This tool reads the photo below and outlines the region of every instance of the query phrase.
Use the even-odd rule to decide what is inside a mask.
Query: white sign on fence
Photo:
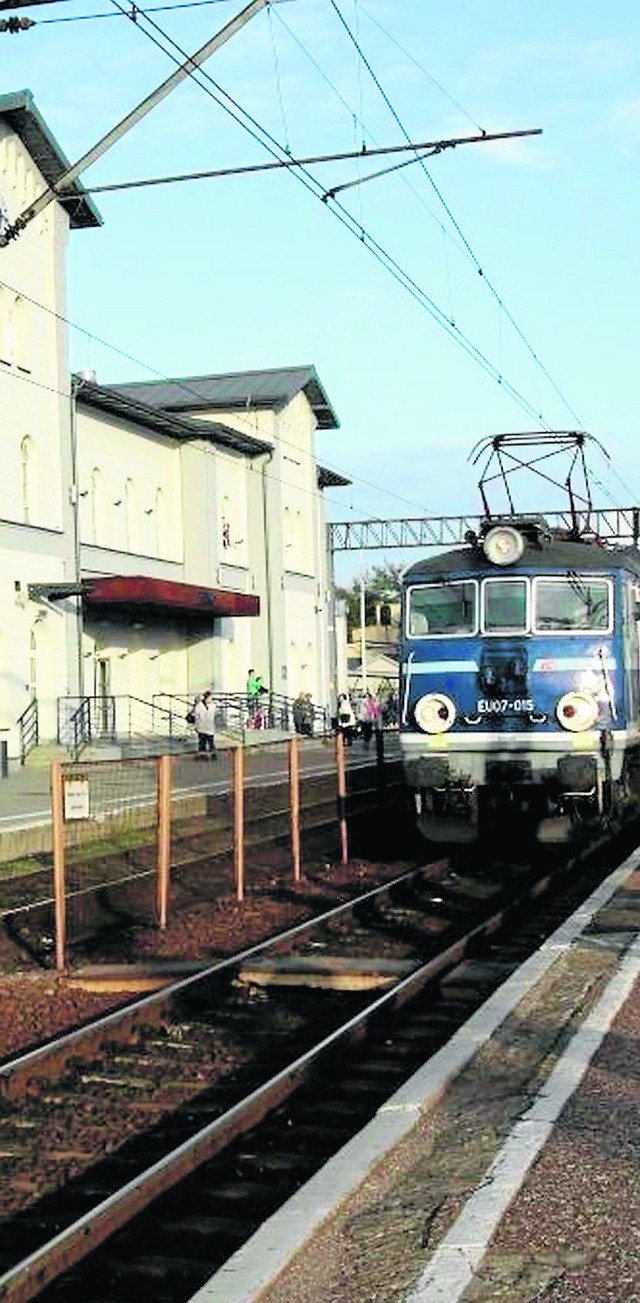
[[[87,779],[74,779],[64,781],[64,814],[65,820],[84,819],[89,819],[89,783]]]

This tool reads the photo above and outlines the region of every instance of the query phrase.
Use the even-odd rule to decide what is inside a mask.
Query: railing
[[[216,727],[242,739],[246,730],[261,729],[280,729],[286,732],[303,732],[320,735],[330,731],[330,714],[326,709],[311,702],[305,702],[304,711],[300,710],[299,700],[266,691],[250,702],[246,693],[212,693],[216,709]],[[194,696],[184,696],[176,694],[157,694],[153,699],[169,703],[172,710],[188,711],[193,704]]]
[[[24,765],[27,757],[39,741],[39,727],[38,704],[37,699],[33,698],[18,719],[17,724],[19,729],[20,763]]]
[[[171,710],[155,700],[150,702],[131,695],[106,695],[65,698],[58,699],[58,719],[57,740],[77,756],[88,743],[120,743],[126,741],[156,748],[161,744],[169,747],[186,741],[192,736],[182,711]]]
[[[247,713],[246,698],[239,699],[238,694],[213,693],[216,711],[215,716],[215,726],[217,730],[222,730],[241,741],[243,737]],[[189,695],[161,693],[154,694],[153,701],[160,708],[168,709],[184,721],[194,702],[195,694]]]
[[[106,695],[58,698],[57,739],[77,759],[84,747],[92,743],[130,744],[139,748],[146,747],[148,753],[160,746],[182,749],[193,737],[192,727],[186,722],[186,715],[193,703],[193,696],[161,693],[147,701],[131,695]],[[213,693],[216,712],[216,728],[241,741],[246,730],[269,729],[320,735],[330,731],[329,713],[322,707],[306,701],[302,710],[300,701],[266,691],[251,703],[245,693]]]

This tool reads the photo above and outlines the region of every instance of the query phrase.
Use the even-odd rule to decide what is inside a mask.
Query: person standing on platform
[[[365,743],[365,748],[368,749],[372,734],[380,731],[382,727],[382,709],[379,699],[371,693],[367,691],[364,701],[363,724],[363,735]]]
[[[207,755],[212,759],[217,759],[215,744],[215,705],[212,692],[207,690],[193,708],[194,724],[198,740],[198,753],[206,757]]]
[[[257,674],[254,668],[250,668],[248,672],[247,684],[246,688],[248,712],[251,719],[255,716],[258,710],[260,701],[261,694],[265,691],[261,676]]]
[[[355,733],[356,722],[355,717],[348,694],[343,693],[338,696],[337,705],[337,726],[344,739],[345,745],[351,746]]]

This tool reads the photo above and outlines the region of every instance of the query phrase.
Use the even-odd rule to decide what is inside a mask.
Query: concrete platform
[[[24,856],[51,852],[51,820],[50,767],[11,767],[8,776],[0,780],[0,864]],[[265,784],[283,780],[288,773],[286,749],[283,745],[291,735],[275,730],[248,730],[245,739],[246,752],[253,753],[253,774],[248,763],[247,783]],[[209,789],[217,791],[228,790],[230,780],[223,742],[219,750],[220,765],[197,765],[190,774],[186,791]],[[311,759],[307,773],[331,772],[333,765],[332,742],[318,736],[306,741],[305,760]],[[346,763],[351,769],[366,766],[372,762],[373,756],[360,747],[350,750]],[[397,734],[393,734],[388,741],[388,759],[392,762],[398,758]],[[192,752],[182,752],[175,760],[198,757],[194,742]],[[155,784],[150,778],[149,795],[155,800]]]
[[[377,1116],[239,1250],[193,1297],[192,1303],[391,1303],[498,1303],[578,1303],[632,1303],[640,1299],[640,982],[640,849],[630,856],[519,970],[507,980],[439,1053],[379,1110]]]

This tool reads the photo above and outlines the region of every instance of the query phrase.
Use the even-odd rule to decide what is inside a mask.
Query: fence
[[[234,747],[212,759],[196,754],[53,764],[51,777],[52,797],[55,949],[57,969],[65,968],[68,935],[72,931],[76,945],[97,926],[165,928],[171,908],[235,893],[238,902],[244,900],[249,860],[252,891],[268,888],[285,872],[295,884],[302,876],[305,854],[314,854],[314,838],[337,820],[339,851],[343,864],[348,861],[348,815],[358,816],[362,795],[382,800],[386,772],[383,737],[380,733],[374,767],[363,752],[358,765],[350,754],[347,768],[342,738],[296,738],[255,748]]]

